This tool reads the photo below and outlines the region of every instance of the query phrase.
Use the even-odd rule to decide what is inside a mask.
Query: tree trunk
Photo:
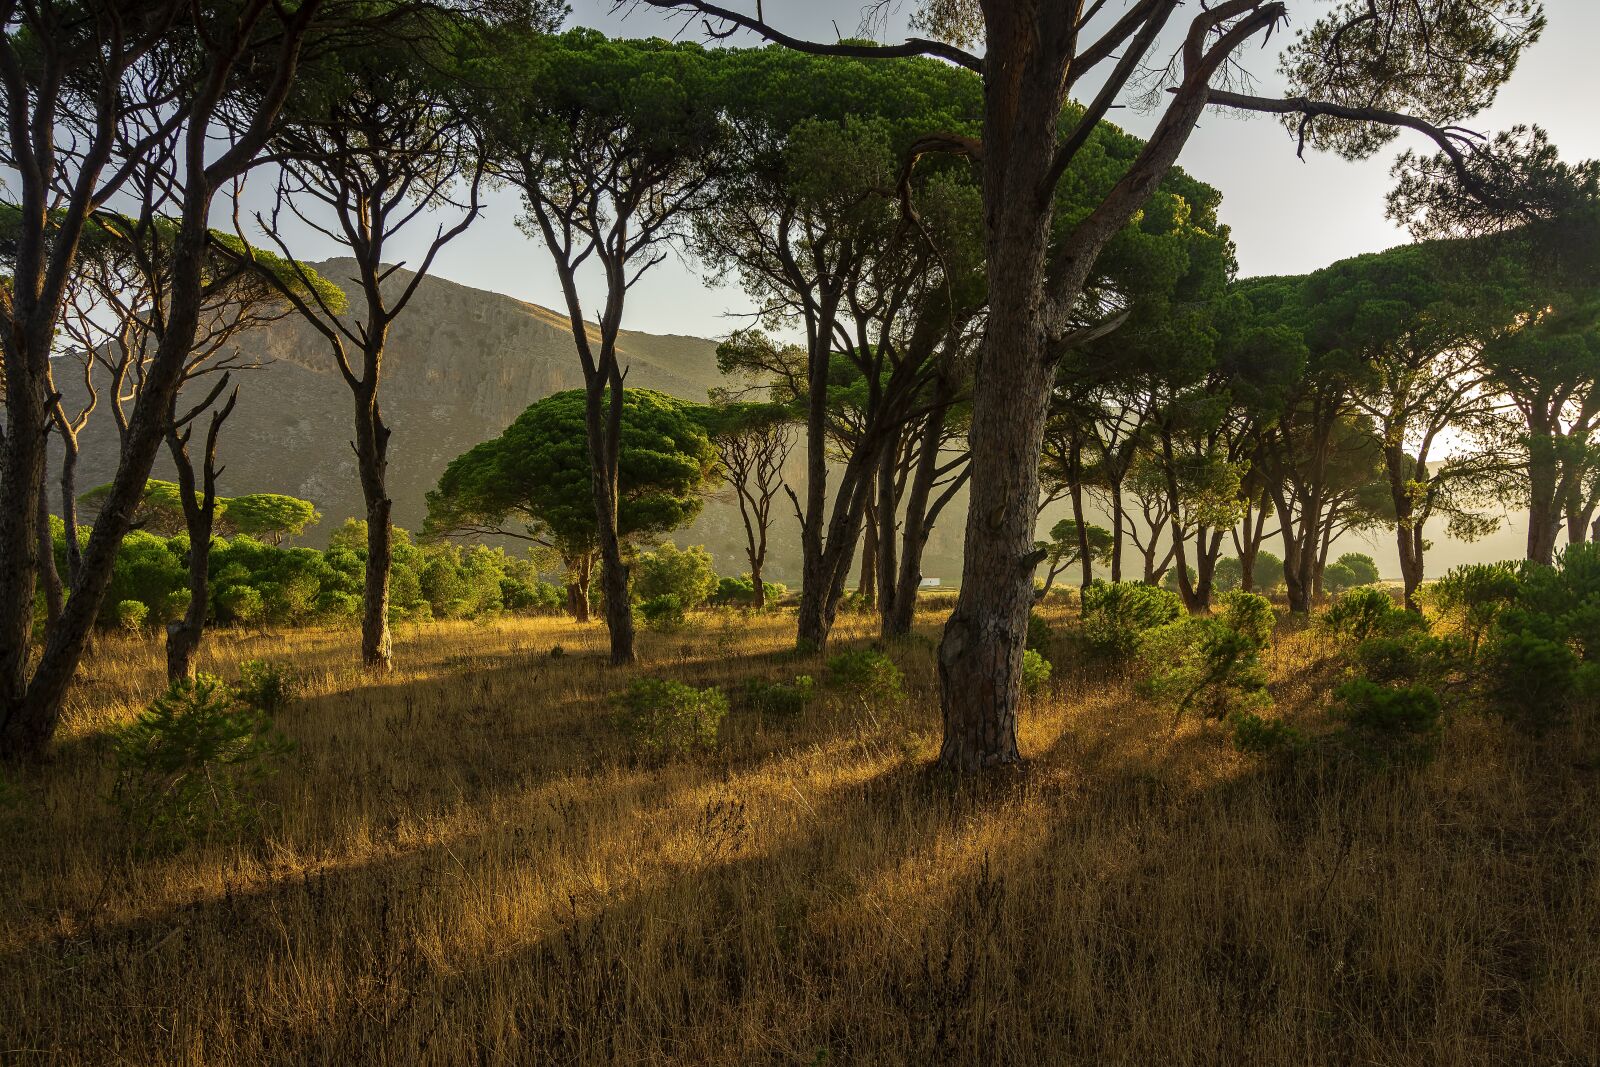
[[[1038,194],[1052,158],[1061,88],[1047,58],[1033,55],[1039,31],[1031,13],[1015,12],[1005,21],[990,17],[990,57],[1009,57],[986,84],[984,180],[989,316],[975,373],[969,442],[971,478],[960,593],[944,630],[938,657],[944,732],[939,765],[961,774],[1018,761],[1017,716],[1027,618],[1033,605],[1033,572],[1041,558],[1034,545],[1039,462],[1055,366],[1047,359],[1044,280],[1050,200]]]
[[[1122,582],[1122,563],[1124,539],[1124,525],[1126,515],[1120,478],[1111,483],[1110,492],[1112,507],[1113,534],[1111,568],[1111,582],[1116,583]]]
[[[1076,438],[1071,445],[1069,459],[1070,493],[1079,551],[1080,579],[1080,588],[1086,590],[1093,584],[1092,562],[1082,490],[1081,450]]]
[[[368,552],[365,571],[361,651],[363,665],[370,670],[387,671],[392,668],[392,639],[389,622],[390,578],[392,567],[392,502],[386,492],[387,446],[391,431],[383,422],[376,397],[377,376],[369,370],[363,388],[356,390],[356,449],[359,473],[366,511]],[[367,365],[370,369],[376,363],[369,354]]]
[[[567,586],[567,598],[568,612],[578,624],[590,622],[589,593],[592,571],[592,554],[586,553],[577,559],[569,563],[569,580]]]
[[[857,593],[865,607],[870,609],[876,605],[877,583],[877,566],[879,553],[878,542],[878,518],[876,509],[869,507],[864,515],[861,537],[861,558],[857,589]],[[869,491],[869,498],[873,495]]]
[[[53,632],[59,621],[63,607],[63,586],[56,562],[53,539],[49,522],[48,493],[42,483],[38,496],[37,532],[41,582],[43,586],[46,613],[45,624],[45,633]]]
[[[877,604],[880,615],[880,632],[887,630],[887,622],[895,612],[895,600],[898,590],[897,523],[899,481],[895,478],[898,447],[884,448],[879,467],[875,521],[876,558],[874,565],[877,593]]]
[[[596,515],[602,586],[605,597],[605,612],[610,641],[610,661],[615,667],[630,664],[636,661],[634,621],[631,602],[629,569],[623,557],[618,527],[618,483],[620,464],[620,440],[624,394],[621,374],[608,344],[599,366],[609,368],[608,374],[592,376],[586,388],[586,424],[591,464],[591,483]]]
[[[166,325],[135,404],[109,494],[101,508],[57,627],[49,636],[30,680],[26,674],[38,548],[36,528],[44,446],[45,408],[32,383],[8,382],[6,402],[8,419],[3,480],[8,502],[0,510],[0,685],[0,755],[38,755],[49,742],[58,724],[63,702],[113,576],[117,555],[145,487],[198,325],[202,296],[201,272],[207,240],[205,225],[211,192],[196,180],[185,193],[180,230],[171,247],[171,282]]]
[[[938,472],[939,443],[942,437],[947,410],[943,404],[946,396],[941,392],[940,405],[926,420],[916,466],[908,489],[899,562],[898,585],[892,609],[883,616],[881,636],[888,638],[908,635],[912,630],[922,577],[922,563],[925,546],[931,530],[930,498]]]
[[[1537,417],[1531,420],[1529,446],[1529,515],[1526,556],[1530,561],[1546,565],[1553,564],[1555,546],[1562,518],[1558,504],[1559,463],[1554,439],[1553,421]]]
[[[81,547],[78,542],[79,525],[76,508],[76,472],[80,451],[76,432],[69,429],[60,433],[63,443],[61,470],[59,477],[59,486],[67,568],[66,580],[70,583],[75,581],[81,562]]]
[[[38,531],[40,512],[38,497],[45,472],[46,408],[40,385],[43,375],[31,381],[15,372],[19,366],[37,371],[46,363],[53,323],[46,323],[44,330],[19,331],[7,342],[18,350],[7,362],[10,379],[4,392],[6,415],[4,446],[0,451],[0,494],[5,500],[0,509],[0,687],[0,754],[31,753],[43,748],[54,728],[56,713],[50,709],[30,706],[28,668],[31,647],[40,546]]]
[[[825,650],[859,540],[872,481],[867,475],[875,467],[876,453],[859,449],[847,462],[825,535],[808,514],[802,528],[803,562],[803,583],[798,618],[797,649],[816,652]]]

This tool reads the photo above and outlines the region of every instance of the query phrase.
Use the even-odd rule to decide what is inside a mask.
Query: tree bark
[[[393,652],[389,620],[390,582],[392,567],[392,502],[386,490],[387,447],[391,432],[383,421],[377,399],[377,374],[373,372],[381,358],[381,348],[378,354],[367,353],[366,360],[368,370],[361,388],[356,389],[355,419],[356,435],[355,448],[367,522],[367,557],[365,570],[361,651],[363,665],[368,669],[383,672],[391,669]]]
[[[947,413],[946,398],[941,392],[940,403],[924,422],[917,461],[907,493],[896,591],[892,609],[883,616],[881,636],[888,638],[906,636],[912,631],[922,578],[922,559],[935,516],[942,503],[929,504],[939,467],[939,448]],[[953,489],[942,497],[947,501]]]
[[[52,631],[59,622],[63,606],[63,585],[56,563],[53,539],[49,522],[48,493],[42,483],[38,496],[38,546],[41,581],[44,591],[46,615],[45,622],[45,633]]]
[[[989,18],[990,61],[1006,58],[986,81],[984,180],[989,317],[975,373],[970,430],[971,477],[960,592],[939,646],[938,661],[944,731],[939,765],[961,774],[1018,761],[1017,718],[1027,617],[1033,605],[1033,572],[1040,558],[1034,544],[1040,457],[1054,370],[1046,349],[1045,292],[1049,199],[1039,196],[1056,146],[1056,122],[1062,95],[1059,76],[1049,58],[1036,55],[1037,12],[1016,11],[1007,19]]]
[[[630,591],[630,570],[624,559],[618,528],[618,505],[621,425],[624,399],[622,377],[607,337],[615,334],[602,334],[604,350],[600,366],[609,370],[592,376],[586,391],[586,422],[591,463],[591,482],[597,518],[597,531],[606,618],[610,641],[610,663],[619,667],[636,661],[635,634]]]

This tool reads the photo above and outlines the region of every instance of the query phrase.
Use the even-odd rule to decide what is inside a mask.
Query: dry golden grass
[[[135,860],[111,808],[104,728],[133,714],[160,687],[157,645],[103,638],[77,688],[54,763],[23,774],[20,801],[1,817],[0,1061],[27,1063],[454,1063],[1577,1064],[1600,1060],[1600,802],[1592,741],[1576,736],[1533,742],[1470,715],[1457,718],[1432,766],[1377,775],[1274,767],[1233,754],[1212,730],[1142,707],[1124,685],[1061,668],[1053,694],[1030,704],[1023,733],[1027,769],[959,787],[927,771],[938,737],[929,616],[919,638],[891,651],[911,682],[904,708],[869,708],[830,698],[790,723],[734,706],[717,755],[661,764],[632,761],[604,702],[631,674],[602,666],[603,630],[546,619],[430,626],[400,635],[395,675],[373,680],[352,669],[354,634],[216,635],[207,652],[214,671],[255,656],[291,661],[311,672],[310,691],[279,719],[299,750],[268,790],[277,812],[260,839]],[[641,670],[734,689],[742,678],[821,674],[818,662],[787,655],[792,617],[704,619],[686,636],[643,635]],[[1282,634],[1272,662],[1279,703],[1309,715],[1327,689],[1317,636]],[[839,645],[866,639],[865,621],[845,620]]]

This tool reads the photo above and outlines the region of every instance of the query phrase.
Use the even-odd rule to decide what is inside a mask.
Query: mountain
[[[534,304],[429,276],[389,331],[379,403],[392,430],[388,481],[397,524],[416,531],[425,517],[425,498],[448,462],[477,443],[499,434],[529,404],[552,393],[583,385],[567,316]],[[240,353],[265,365],[234,376],[241,389],[237,408],[225,426],[219,449],[224,496],[260,491],[283,492],[315,501],[324,519],[306,538],[320,544],[346,517],[364,514],[352,448],[352,400],[325,340],[297,316],[288,316],[239,338]],[[718,381],[714,342],[703,338],[624,331],[618,341],[629,387],[650,388],[699,402]],[[735,505],[718,494],[693,526],[674,535],[679,544],[706,543],[724,573],[744,572],[743,535]],[[116,432],[109,412],[101,407],[86,430],[79,477],[80,490],[108,481],[116,466]],[[769,558],[772,577],[795,584],[798,580],[798,536],[791,508],[779,501]],[[959,555],[959,511],[931,542],[928,574],[953,574]],[[352,260],[336,259],[314,265],[328,279],[348,287],[355,270]],[[65,374],[60,384],[70,411],[82,384]],[[153,476],[173,477],[164,449]],[[397,271],[387,284],[398,287],[410,281],[410,272]]]

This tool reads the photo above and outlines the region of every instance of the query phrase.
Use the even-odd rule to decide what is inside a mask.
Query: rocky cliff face
[[[548,308],[429,277],[390,330],[379,400],[391,429],[389,480],[397,524],[417,530],[425,514],[424,498],[450,460],[476,444],[501,432],[527,405],[551,393],[583,385],[567,317]],[[281,491],[315,501],[324,518],[306,540],[318,544],[348,516],[361,516],[363,509],[351,445],[352,400],[324,338],[291,315],[239,339],[242,354],[266,361],[264,367],[236,374],[241,398],[224,431],[219,453],[225,467],[220,490],[228,495],[257,491]],[[700,402],[718,379],[712,340],[627,331],[618,343],[630,386],[650,388]],[[680,544],[705,542],[726,574],[745,571],[742,530],[732,499],[712,499],[695,525],[675,536]],[[109,413],[101,410],[86,433],[79,485],[82,490],[107,481],[115,469],[116,435]],[[774,540],[768,559],[773,578],[798,581],[798,538],[792,510],[785,499],[776,506]],[[959,553],[959,518],[951,516],[956,527],[935,533],[928,574],[952,573],[951,546]],[[350,260],[333,260],[316,266],[329,279],[348,287],[354,269]],[[70,409],[81,385],[65,374],[61,383]],[[173,476],[164,451],[154,471],[156,478]],[[402,270],[389,283],[401,285],[411,276]]]

